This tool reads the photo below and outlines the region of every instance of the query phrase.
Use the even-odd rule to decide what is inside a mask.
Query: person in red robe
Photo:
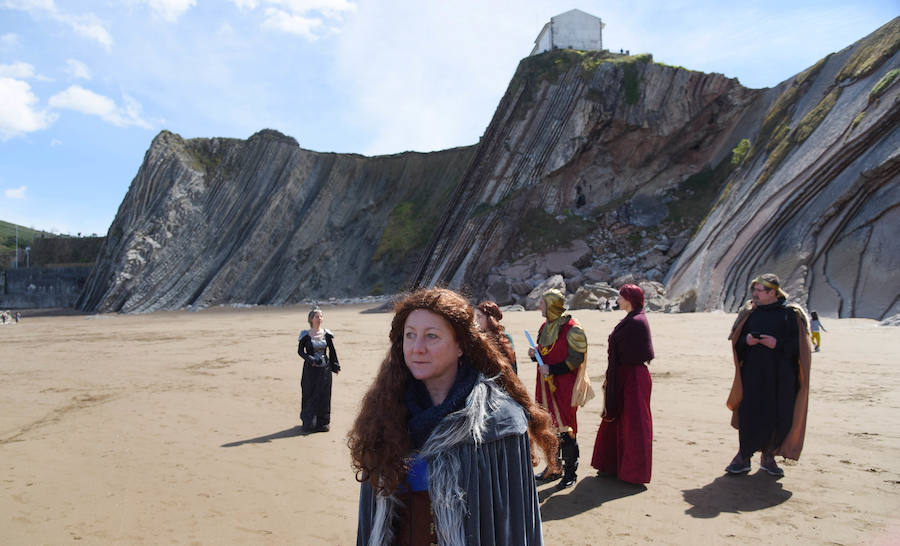
[[[628,313],[614,328],[608,339],[608,366],[604,385],[605,407],[594,445],[592,465],[600,475],[612,475],[623,481],[637,484],[650,483],[652,463],[652,418],[650,404],[652,384],[648,364],[655,357],[650,329],[644,310],[644,294],[640,287],[627,283],[619,291],[618,306]]]
[[[535,476],[538,482],[548,482],[559,478],[558,489],[569,487],[575,483],[580,451],[576,440],[577,428],[577,409],[593,396],[586,374],[587,339],[579,322],[566,312],[565,297],[558,289],[551,289],[544,293],[539,304],[542,315],[546,318],[538,332],[537,347],[543,363],[538,369],[535,401],[549,412],[559,435],[559,451],[557,458],[562,460],[563,471],[561,475],[547,469]],[[528,350],[531,359],[537,361],[536,352],[533,348]]]

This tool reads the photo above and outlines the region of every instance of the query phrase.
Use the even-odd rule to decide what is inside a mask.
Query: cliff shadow
[[[749,512],[774,507],[791,498],[792,492],[785,489],[779,481],[761,470],[752,475],[731,476],[727,474],[719,477],[701,488],[682,491],[684,500],[693,506],[685,511],[694,518],[714,518],[723,513],[732,513]]]
[[[253,443],[266,443],[278,439],[309,435],[312,432],[304,430],[300,425],[298,425],[291,428],[270,434],[249,439],[222,444],[220,447],[235,447],[246,444]]]
[[[541,508],[542,521],[562,520],[600,506],[606,502],[638,494],[647,490],[647,486],[640,484],[633,484],[621,481],[611,476],[589,476],[578,481],[573,489],[557,490],[555,483],[538,492]]]

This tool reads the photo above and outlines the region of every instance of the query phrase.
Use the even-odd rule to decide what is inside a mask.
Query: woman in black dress
[[[330,427],[330,409],[332,385],[332,373],[339,373],[340,367],[333,343],[334,334],[323,327],[323,312],[317,308],[308,313],[309,330],[303,330],[298,337],[298,353],[304,361],[301,382],[301,409],[300,416],[303,430],[311,432],[327,432]]]

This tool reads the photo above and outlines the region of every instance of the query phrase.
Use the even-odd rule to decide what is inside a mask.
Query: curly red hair
[[[553,431],[549,414],[535,404],[509,363],[492,343],[476,329],[473,308],[463,296],[451,290],[442,288],[423,288],[408,294],[396,301],[390,333],[391,346],[378,371],[373,384],[363,398],[360,411],[348,436],[348,444],[358,481],[369,481],[376,490],[384,494],[392,494],[404,480],[407,470],[405,460],[411,449],[407,426],[408,414],[404,401],[407,386],[412,377],[405,363],[403,352],[403,332],[407,318],[412,311],[419,309],[428,310],[444,318],[450,324],[457,342],[471,365],[488,377],[498,376],[497,382],[509,395],[525,409],[529,419],[528,429],[533,465],[539,464],[534,452],[534,443],[538,444],[554,471],[558,440]]]
[[[505,327],[499,322],[502,318],[503,314],[498,305],[494,301],[487,300],[480,303],[475,307],[486,317],[487,329],[486,336],[499,348],[504,355],[511,363],[515,363],[516,359],[515,353],[512,345],[505,334]]]

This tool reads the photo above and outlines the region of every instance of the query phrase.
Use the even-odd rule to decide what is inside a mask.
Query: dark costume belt
[[[313,356],[314,359],[317,357],[321,357],[321,364],[318,360],[312,360],[314,361],[310,364],[314,367],[327,367],[330,365],[326,356],[326,354],[323,350],[323,352],[315,352]]]

